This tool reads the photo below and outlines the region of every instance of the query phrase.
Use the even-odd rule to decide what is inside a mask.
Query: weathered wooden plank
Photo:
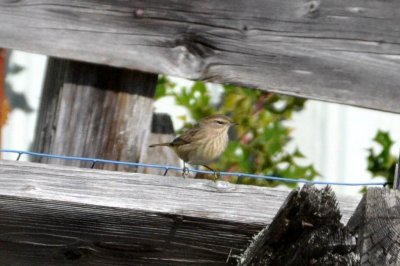
[[[265,224],[273,218],[277,209],[284,200],[289,192],[288,190],[271,189],[249,186],[239,186],[223,182],[217,182],[189,179],[184,179],[180,177],[163,177],[141,174],[94,170],[52,165],[9,161],[0,161],[0,194],[12,196],[23,196],[50,200],[55,199],[80,203],[101,205],[112,207],[130,208],[145,211],[168,213],[176,215],[199,216],[203,218],[241,221],[247,223]]]
[[[71,202],[4,196],[0,196],[0,257],[3,265],[156,265],[225,265],[234,263],[235,259],[228,254],[236,255],[246,244],[253,234],[257,232],[260,226],[240,222],[234,223],[228,221],[217,223],[213,220],[182,216],[170,216],[166,214],[135,210],[128,208],[114,208],[95,205],[76,204]]]
[[[68,154],[72,156],[103,158],[111,160],[130,161],[142,161],[148,145],[147,138],[150,132],[154,93],[157,82],[157,75],[113,67],[55,58],[50,58],[49,60],[36,131],[33,150],[37,152],[56,154]],[[91,162],[61,160],[59,159],[33,157],[37,162],[46,162],[85,167],[89,167]],[[97,164],[95,168],[124,171],[135,171],[135,168],[118,165],[111,165]]]
[[[289,192],[288,190],[230,184],[225,182],[157,176],[134,173],[126,173],[22,162],[0,161],[0,256],[4,262],[22,262],[14,265],[26,265],[27,260],[33,265],[49,265],[48,262],[53,265],[67,265],[70,260],[74,260],[81,265],[137,265],[141,263],[159,265],[171,263],[174,265],[225,264],[229,256],[229,262],[235,262],[235,258],[247,245],[253,235],[270,223]],[[358,201],[347,197],[346,200],[339,199],[340,204],[354,209]],[[352,214],[344,212],[345,220]]]
[[[236,220],[261,224],[268,223],[274,216],[288,194],[290,190],[254,186],[238,185],[225,182],[215,182],[198,179],[184,179],[180,177],[165,177],[141,174],[94,170],[52,165],[0,160],[0,194],[15,196],[24,196],[47,199],[51,199],[55,196],[59,199],[88,204],[98,204],[113,207],[121,207],[160,212],[165,212],[180,215],[185,209],[185,215],[192,216],[199,215],[204,218],[227,220]],[[338,199],[343,216],[343,221],[347,222],[359,202],[358,197],[354,197],[338,195]],[[160,205],[160,201],[166,205]]]
[[[397,100],[400,96],[400,27],[400,2],[395,0],[354,0],[350,1],[290,0],[228,0],[187,1],[183,0],[102,0],[98,1],[88,0],[71,1],[53,0],[40,0],[18,1],[0,0],[0,46],[67,58],[178,76],[194,79],[202,79],[225,83],[239,84],[287,94],[395,112],[400,112],[400,107]]]
[[[373,188],[368,190],[362,201],[360,203],[355,214],[349,221],[348,227],[353,231],[358,233],[358,246],[361,259],[361,265],[366,266],[380,265],[385,266],[393,266],[400,265],[400,191],[381,188]]]

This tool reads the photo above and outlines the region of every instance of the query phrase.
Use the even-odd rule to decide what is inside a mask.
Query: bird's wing
[[[179,146],[191,143],[194,135],[196,134],[199,129],[200,128],[196,126],[190,129],[185,132],[180,136],[176,138],[171,142],[171,146]]]

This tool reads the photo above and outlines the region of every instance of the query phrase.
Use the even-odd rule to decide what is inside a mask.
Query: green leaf
[[[155,98],[156,99],[158,99],[162,97],[170,95],[173,88],[175,88],[176,84],[169,80],[166,76],[160,75],[158,78],[158,82],[156,87]]]
[[[367,162],[367,170],[371,173],[373,177],[383,177],[389,182],[393,182],[394,173],[397,160],[397,156],[390,154],[391,149],[394,143],[390,136],[388,132],[382,131],[379,130],[376,134],[373,140],[379,145],[380,152],[375,152],[373,148],[366,149],[368,153]]]

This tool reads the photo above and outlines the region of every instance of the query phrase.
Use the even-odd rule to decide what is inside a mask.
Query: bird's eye
[[[216,123],[221,124],[219,125],[223,125],[225,123],[222,121],[217,120]]]

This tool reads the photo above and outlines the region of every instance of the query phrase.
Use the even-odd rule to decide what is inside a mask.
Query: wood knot
[[[213,40],[199,34],[191,32],[185,33],[176,39],[166,44],[172,48],[172,61],[175,68],[175,75],[187,76],[192,79],[199,79],[203,78],[207,76],[208,66],[208,58],[213,56],[214,54],[218,52],[218,48],[213,45]]]
[[[205,58],[214,54],[217,48],[213,45],[211,40],[206,38],[205,37],[195,33],[187,33],[189,34],[185,34],[179,38],[175,41],[175,46],[184,46],[191,54],[196,56],[198,57]]]
[[[249,30],[247,24],[246,26],[245,24],[241,26],[241,31],[243,32],[247,32]]]
[[[317,17],[319,15],[320,7],[320,2],[315,0],[313,1],[309,1],[307,4],[307,13],[309,17]]]
[[[316,12],[318,10],[320,3],[317,1],[310,1],[309,4],[309,12]]]

